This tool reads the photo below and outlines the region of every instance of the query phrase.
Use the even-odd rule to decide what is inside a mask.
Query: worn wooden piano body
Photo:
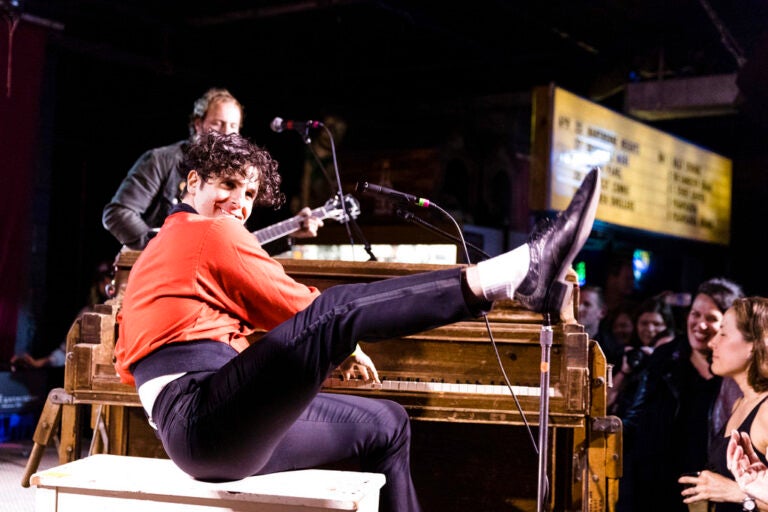
[[[481,319],[460,322],[404,338],[362,345],[376,363],[383,385],[365,386],[330,375],[324,390],[331,392],[352,393],[395,400],[404,405],[413,421],[412,466],[425,510],[536,510],[538,459],[532,441],[538,437],[541,317],[510,302],[497,304],[487,318],[497,348],[490,342],[486,323]],[[573,320],[573,304],[564,313],[567,322],[554,325],[549,392],[549,448],[547,458],[552,510],[608,511],[614,509],[621,467],[621,423],[615,418],[606,416],[607,367],[598,345]],[[145,421],[135,390],[118,382],[112,361],[116,327],[115,320],[129,270],[139,253],[125,250],[117,257],[117,297],[75,322],[68,336],[64,388],[52,391],[35,434],[36,447],[45,446],[60,415],[60,461],[67,462],[79,457],[84,422],[82,405],[91,405],[94,436],[90,451],[130,455],[165,456]],[[297,280],[324,289],[335,284],[370,281],[444,267],[393,263],[283,260],[286,271]],[[32,451],[26,478],[36,469],[39,455]],[[504,372],[516,395],[512,395],[504,382]]]

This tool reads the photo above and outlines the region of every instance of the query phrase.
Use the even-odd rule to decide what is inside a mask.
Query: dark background
[[[36,324],[33,350],[42,354],[59,344],[75,314],[85,302],[92,272],[99,261],[112,261],[120,246],[101,226],[101,211],[132,164],[144,150],[185,138],[192,102],[211,86],[227,87],[246,107],[243,132],[269,148],[282,164],[287,188],[296,187],[304,145],[295,133],[274,134],[268,128],[271,118],[320,119],[328,112],[345,117],[350,128],[338,150],[343,163],[434,147],[439,155],[459,139],[465,159],[479,169],[500,150],[511,161],[523,161],[530,152],[531,88],[552,83],[623,113],[628,84],[724,74],[737,75],[740,93],[725,112],[693,112],[647,123],[734,159],[732,244],[725,247],[602,227],[588,246],[596,273],[604,263],[604,253],[618,247],[641,247],[655,251],[662,263],[645,291],[686,290],[716,273],[741,281],[748,293],[768,295],[768,278],[762,271],[762,202],[766,192],[765,91],[767,5],[764,1],[688,0],[525,2],[499,1],[448,2],[337,0],[238,1],[62,0],[0,0],[4,18],[20,20],[12,39],[7,39],[10,24],[0,23],[0,61],[4,85],[10,68],[13,72],[12,92],[0,101],[4,198],[19,199],[11,177],[29,176],[29,192],[16,208],[15,252],[4,261],[4,277],[18,284],[2,300],[30,308]],[[472,213],[490,227],[502,227],[478,199]],[[31,148],[27,161],[14,161],[21,132]],[[339,169],[348,183],[365,173],[351,165]],[[13,342],[2,341],[3,359],[11,355]],[[39,76],[37,89],[24,84],[25,76]],[[12,66],[8,67],[6,40],[13,41]],[[285,215],[264,213],[262,224]]]

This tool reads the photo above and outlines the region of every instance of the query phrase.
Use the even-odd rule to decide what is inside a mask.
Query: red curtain
[[[9,361],[14,349],[19,310],[26,300],[25,293],[31,224],[30,216],[39,127],[39,111],[45,55],[46,31],[42,28],[20,20],[13,31],[6,17],[0,17],[0,364]],[[9,63],[9,49],[12,58]]]

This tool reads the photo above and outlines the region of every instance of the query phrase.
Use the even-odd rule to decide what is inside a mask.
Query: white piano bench
[[[376,473],[309,469],[249,477],[238,481],[215,483],[197,481],[183,472],[171,460],[112,455],[91,456],[36,473],[31,478],[32,485],[37,486],[35,500],[36,512],[77,512],[101,510],[113,512],[276,512],[299,511],[304,512],[343,511],[378,512],[380,489],[385,483],[384,475]]]

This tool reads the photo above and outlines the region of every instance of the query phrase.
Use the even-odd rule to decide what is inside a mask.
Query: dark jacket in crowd
[[[705,467],[711,435],[709,426],[713,405],[717,398],[721,383],[720,376],[704,380],[690,362],[691,349],[686,336],[682,335],[655,350],[640,376],[636,391],[622,418],[624,425],[624,475],[620,485],[618,510],[623,512],[652,510],[687,511],[687,506],[682,503],[681,487],[677,480],[683,473],[699,471]]]

